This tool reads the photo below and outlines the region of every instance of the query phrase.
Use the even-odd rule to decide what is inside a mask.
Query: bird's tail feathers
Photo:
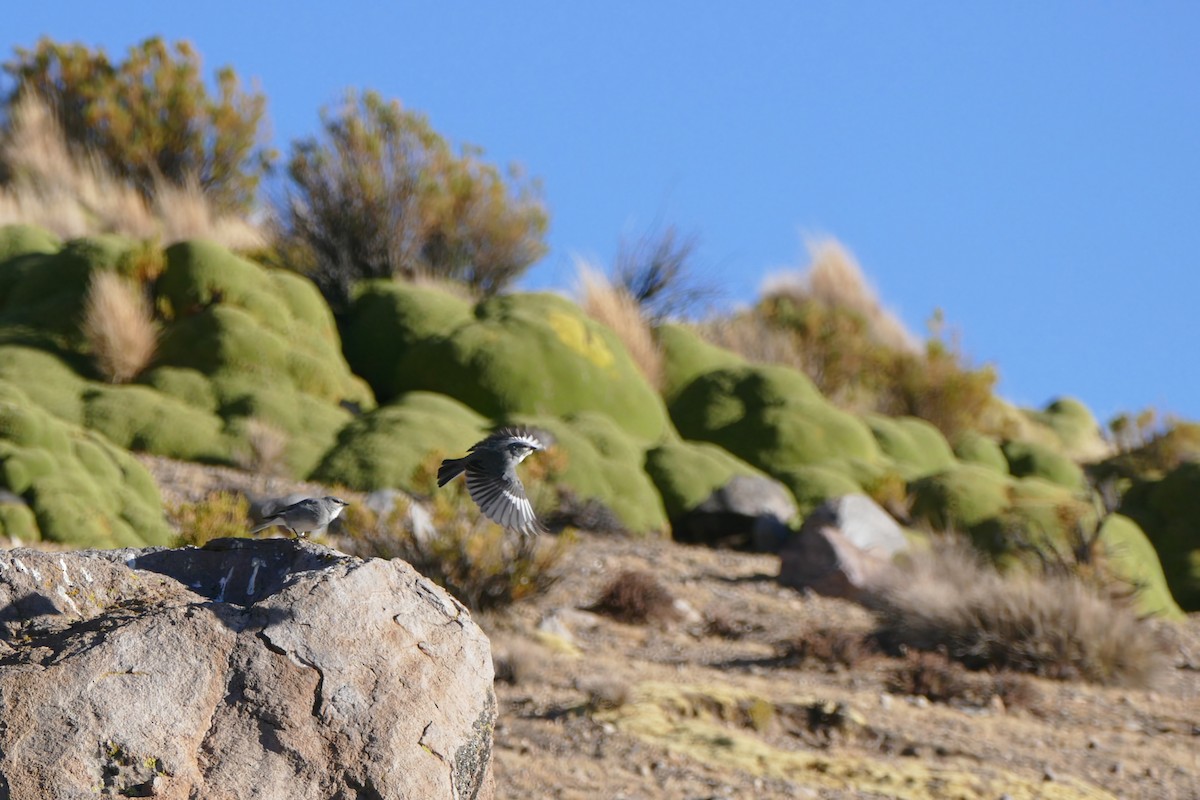
[[[437,485],[440,487],[444,485],[459,474],[464,471],[466,458],[459,458],[457,459],[447,459],[443,460],[439,468],[437,478]]]
[[[256,533],[272,526],[279,524],[279,520],[273,517],[267,519],[251,529],[250,533]]]

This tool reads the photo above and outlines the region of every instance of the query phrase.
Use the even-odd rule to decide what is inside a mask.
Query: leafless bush
[[[699,278],[695,264],[696,251],[699,243],[698,236],[681,234],[675,226],[670,225],[663,229],[652,228],[637,239],[622,239],[613,266],[614,283],[625,290],[646,316],[655,323],[669,317],[686,316],[714,298],[717,293],[715,288]]]
[[[1104,593],[1075,579],[1018,572],[1004,575],[983,564],[969,546],[950,536],[936,541],[929,550],[914,554],[882,597],[876,610],[879,620],[878,639],[888,647],[942,652],[971,669],[995,668],[1027,672],[1058,679],[1082,679],[1098,683],[1147,686],[1164,662],[1154,634],[1127,605],[1116,603]]]
[[[675,598],[661,582],[647,571],[627,570],[614,577],[602,591],[598,599],[587,609],[611,617],[619,621],[634,624],[645,624],[651,622],[667,622],[677,619],[679,614],[675,606]]]

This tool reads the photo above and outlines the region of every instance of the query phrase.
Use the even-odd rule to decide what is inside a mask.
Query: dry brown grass
[[[606,615],[620,621],[632,624],[643,624],[651,622],[668,622],[679,618],[679,612],[675,605],[675,599],[668,589],[650,573],[637,570],[627,570],[617,575],[605,586],[597,600],[587,610]]]
[[[1150,627],[1141,622],[1129,606],[1116,603],[1097,589],[1064,577],[1043,577],[1023,572],[1003,575],[983,563],[970,547],[955,537],[943,537],[926,551],[914,554],[882,596],[876,611],[880,620],[879,639],[887,648],[942,652],[971,669],[1007,669],[1059,679],[1082,679],[1102,684],[1148,686],[1164,664],[1162,649]]]
[[[79,154],[69,147],[61,127],[45,103],[29,94],[10,109],[11,123],[8,133],[0,142],[0,158],[12,168],[13,180],[0,190],[0,224],[22,223],[40,226],[66,239],[112,232],[143,239],[155,238],[168,244],[182,239],[204,237],[236,250],[249,250],[264,245],[264,234],[248,221],[215,215],[197,181],[182,186],[163,182],[156,187],[151,198],[144,198],[133,186],[115,176],[96,156]]]
[[[764,297],[776,295],[790,295],[814,299],[828,306],[844,308],[860,315],[867,321],[869,334],[879,344],[900,351],[917,352],[921,349],[919,341],[894,314],[882,305],[875,290],[870,285],[856,259],[841,243],[831,238],[806,240],[810,262],[805,272],[786,272],[769,277],[764,283],[761,293]]]
[[[290,438],[287,432],[268,421],[255,417],[247,420],[244,429],[245,447],[235,454],[236,463],[243,469],[265,475],[278,477],[288,475],[286,456]]]
[[[153,318],[149,305],[143,296],[123,278],[114,272],[98,271],[93,274],[85,302],[83,331],[90,345],[96,367],[105,378],[114,383],[125,383],[137,376],[148,366],[154,355],[158,341],[158,327]]]
[[[651,326],[635,299],[624,289],[615,285],[600,272],[582,260],[577,263],[580,302],[581,306],[590,318],[607,326],[616,332],[645,378],[656,390],[661,389],[663,372],[663,355],[653,335]]]

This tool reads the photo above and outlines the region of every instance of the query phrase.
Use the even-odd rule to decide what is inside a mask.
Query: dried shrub
[[[281,215],[283,260],[313,278],[335,310],[346,306],[354,283],[367,278],[412,278],[424,274],[467,284],[476,294],[491,295],[508,285],[544,254],[548,217],[536,183],[525,182],[516,167],[504,174],[483,160],[480,149],[467,146],[457,155],[424,117],[370,91],[349,94],[340,109],[322,111],[323,138],[311,137],[294,143],[287,168],[291,184]]]
[[[427,525],[418,522],[425,517],[410,513],[408,501],[400,500],[392,513],[381,519],[365,507],[347,509],[342,528],[351,537],[345,547],[359,557],[402,558],[420,573],[446,589],[473,611],[502,609],[544,593],[558,581],[557,565],[573,546],[574,538],[569,534],[552,537],[513,537],[481,517],[473,504],[459,496],[458,484],[450,484],[434,497]]]
[[[158,328],[151,314],[150,306],[141,293],[115,272],[99,271],[94,273],[86,296],[82,329],[90,346],[97,368],[106,379],[114,383],[125,383],[137,376],[148,366],[157,348]]]
[[[843,630],[821,627],[806,632],[794,641],[784,643],[781,649],[781,658],[788,663],[799,665],[815,663],[830,671],[856,667],[861,661],[879,652],[873,641],[858,633]]]
[[[193,503],[183,503],[168,509],[168,514],[178,532],[172,547],[201,546],[213,539],[248,536],[250,528],[249,502],[243,494],[226,491],[215,491],[207,494],[201,501]]]
[[[288,432],[267,421],[257,417],[248,419],[245,423],[243,434],[244,446],[234,453],[235,462],[243,469],[269,476],[283,476],[289,473],[286,457],[290,439]]]
[[[885,679],[885,688],[889,693],[922,697],[937,703],[985,707],[998,701],[1006,709],[1029,707],[1036,702],[1038,695],[1028,678],[1008,671],[968,673],[962,665],[947,658],[943,653],[931,652],[906,653],[901,664],[889,670]]]
[[[933,702],[946,703],[966,697],[969,693],[969,685],[964,676],[964,669],[961,665],[951,661],[944,654],[929,652],[907,653],[902,665],[890,671],[885,681],[885,688],[889,693],[923,697]]]
[[[757,621],[734,617],[719,609],[707,609],[704,614],[704,633],[713,636],[729,640],[738,640],[755,633],[761,633],[765,627]]]
[[[1081,679],[1103,684],[1148,686],[1163,664],[1163,653],[1152,630],[1126,605],[1117,603],[1103,592],[1076,579],[1017,572],[1002,574],[984,564],[968,545],[953,537],[937,539],[927,551],[914,553],[877,601],[878,639],[891,651],[910,649],[939,652],[971,669],[1006,669],[1058,679]]]
[[[149,199],[165,184],[182,187],[194,183],[221,214],[241,214],[253,208],[259,181],[267,173],[273,153],[261,146],[266,100],[261,93],[243,91],[237,74],[229,66],[216,71],[217,94],[212,96],[201,74],[201,58],[187,41],[169,45],[156,36],[130,48],[124,61],[111,61],[102,49],[92,50],[81,44],[63,45],[44,37],[33,50],[17,48],[14,59],[3,66],[16,85],[8,98],[9,106],[32,93],[44,99],[61,125],[67,141],[76,152],[95,155],[111,173]],[[13,164],[0,160],[0,183],[14,172]]]
[[[699,240],[695,235],[683,235],[671,224],[660,230],[654,226],[635,239],[622,238],[613,265],[613,283],[625,292],[641,310],[642,315],[655,324],[672,317],[686,317],[717,296],[716,288],[699,278],[694,263]]]
[[[141,239],[156,239],[170,243],[188,238],[204,237],[239,251],[261,246],[263,234],[241,216],[219,212],[195,179],[173,184],[161,179],[144,193],[114,172],[94,153],[83,148],[70,148],[61,126],[48,106],[34,93],[25,93],[8,108],[8,124],[0,139],[0,164],[9,175],[0,184],[0,224],[23,223],[40,226],[66,239],[113,232]]]
[[[879,302],[852,258],[836,243],[827,242],[810,245],[812,265],[802,277],[786,276],[768,282],[756,306],[726,317],[709,320],[700,329],[710,342],[735,351],[752,361],[784,364],[806,373],[827,398],[842,407],[858,412],[872,411],[892,415],[913,415],[930,421],[951,440],[964,430],[989,430],[1000,423],[993,412],[996,374],[990,367],[972,368],[952,337],[946,336],[939,315],[934,318],[930,339],[922,345]]]
[[[614,284],[585,262],[579,261],[577,265],[581,307],[590,318],[610,328],[616,333],[644,377],[656,390],[662,388],[663,370],[663,354],[653,335],[650,323],[643,314],[643,309],[627,290]]]
[[[674,597],[664,585],[650,573],[639,570],[626,570],[614,577],[601,592],[599,597],[587,610],[606,615],[619,621],[631,624],[661,623],[677,620],[679,616]]]

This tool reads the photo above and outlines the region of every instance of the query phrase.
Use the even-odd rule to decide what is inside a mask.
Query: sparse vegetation
[[[402,558],[427,577],[448,590],[472,611],[501,609],[545,592],[557,581],[556,565],[569,551],[574,540],[570,533],[551,537],[513,537],[479,515],[474,504],[467,499],[460,481],[442,488],[432,496],[430,517],[410,515],[409,502],[401,496],[391,514],[381,518],[363,506],[352,506],[345,511],[342,528],[352,537],[347,547],[361,557]],[[417,485],[432,487],[441,455],[435,454],[418,469]]]
[[[636,239],[622,239],[612,266],[613,283],[624,290],[651,323],[656,324],[670,318],[687,317],[717,297],[716,289],[698,277],[695,262],[699,239],[696,235],[684,235],[672,224],[660,230],[653,227]]]
[[[106,379],[113,383],[126,383],[146,369],[154,355],[157,345],[158,329],[144,296],[116,272],[98,271],[93,274],[85,303],[83,330],[90,345],[96,366]]]
[[[828,399],[852,411],[916,416],[935,424],[949,438],[967,430],[988,430],[995,425],[991,412],[996,375],[990,367],[972,369],[955,343],[944,335],[940,317],[935,317],[931,337],[923,346],[881,305],[851,256],[836,242],[826,241],[810,245],[811,265],[804,277],[783,276],[768,283],[757,306],[728,317],[711,319],[700,329],[711,342],[735,351],[751,361],[782,364],[805,372]]]
[[[854,632],[821,627],[806,632],[794,641],[784,643],[781,649],[781,659],[788,663],[802,665],[816,664],[829,671],[853,668],[866,658],[877,653],[878,649],[873,640]]]
[[[282,217],[281,249],[285,260],[314,279],[334,308],[345,308],[353,283],[368,278],[402,278],[430,275],[462,282],[481,295],[490,295],[505,287],[543,254],[547,215],[535,185],[524,181],[514,167],[507,176],[482,160],[482,150],[467,146],[458,156],[423,116],[370,91],[349,94],[340,109],[322,111],[323,138],[310,137],[295,143],[287,166],[291,183]]]
[[[1110,597],[1076,579],[1015,572],[1003,575],[983,564],[969,546],[954,537],[942,537],[927,550],[914,554],[878,604],[879,639],[888,649],[910,648],[922,651],[938,651],[972,669],[1007,669],[1061,679],[1081,679],[1104,684],[1146,686],[1163,664],[1162,653],[1151,630],[1143,625],[1129,606],[1116,603]]]
[[[104,169],[130,185],[148,199],[160,194],[164,185],[180,188],[197,187],[220,214],[246,212],[254,205],[258,183],[269,167],[272,154],[260,145],[261,129],[265,119],[266,99],[262,94],[244,91],[235,71],[228,66],[216,71],[216,96],[211,95],[201,75],[201,58],[187,41],[169,45],[159,37],[152,37],[131,48],[123,61],[115,62],[102,50],[79,44],[63,45],[44,38],[32,49],[16,48],[15,57],[3,67],[16,84],[6,101],[9,108],[32,94],[47,102],[76,158],[98,158]],[[20,165],[0,157],[0,184],[7,184],[20,170]]]
[[[241,216],[221,212],[195,180],[177,184],[161,179],[145,193],[124,179],[92,151],[70,147],[60,124],[42,99],[30,91],[7,107],[7,125],[0,136],[0,162],[8,177],[0,182],[0,224],[15,223],[38,225],[66,239],[106,233],[117,233],[141,239],[157,239],[168,243],[191,237],[204,237],[241,251],[262,246],[263,234]]]
[[[1038,694],[1026,677],[1006,671],[967,672],[962,665],[937,652],[914,652],[905,654],[902,663],[890,671],[885,680],[885,687],[889,693],[925,698],[936,703],[983,707],[998,701],[1005,710],[1031,706]]]
[[[679,613],[675,606],[675,598],[657,578],[645,571],[627,570],[614,577],[601,592],[599,598],[587,609],[630,624],[664,623],[679,619]]]
[[[577,264],[579,285],[580,304],[589,317],[609,327],[617,334],[644,377],[655,388],[661,390],[663,379],[663,355],[644,313],[644,306],[640,305],[627,289],[608,280],[601,273],[584,262]]]
[[[261,418],[248,418],[244,425],[244,445],[233,453],[236,464],[243,469],[270,476],[285,476],[288,472],[286,458],[289,441],[289,434],[279,427]]]
[[[175,547],[192,546],[202,546],[210,540],[229,537],[242,537],[250,535],[249,501],[243,494],[225,491],[214,491],[206,495],[200,502],[184,503],[168,509],[168,515],[179,531],[171,546]]]

